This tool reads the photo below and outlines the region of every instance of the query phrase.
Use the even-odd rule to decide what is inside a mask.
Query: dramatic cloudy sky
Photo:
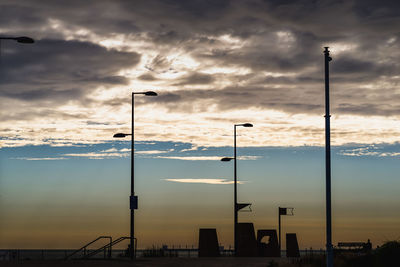
[[[332,142],[337,148],[335,155],[350,162],[358,160],[341,171],[357,180],[351,185],[356,189],[362,175],[359,170],[379,164],[380,177],[392,177],[399,159],[400,119],[400,10],[400,2],[393,0],[306,1],[266,0],[230,0],[62,1],[2,0],[0,6],[0,36],[28,36],[35,39],[35,44],[21,44],[8,40],[1,41],[0,70],[0,142],[2,149],[0,191],[3,204],[0,211],[10,218],[1,228],[11,227],[23,212],[17,207],[10,211],[4,203],[24,203],[17,196],[23,192],[21,177],[29,173],[46,192],[54,191],[38,168],[51,168],[46,172],[50,177],[69,176],[78,169],[106,165],[118,170],[121,179],[129,175],[129,142],[111,140],[114,132],[130,132],[131,91],[156,90],[158,97],[137,96],[135,100],[137,153],[150,166],[160,163],[164,167],[185,170],[147,174],[159,182],[143,188],[166,196],[182,185],[195,189],[197,184],[230,191],[231,170],[224,165],[224,175],[209,171],[207,164],[231,152],[233,123],[252,122],[255,128],[240,128],[240,145],[248,149],[241,159],[246,164],[254,164],[252,176],[265,176],[265,161],[282,163],[282,174],[276,169],[277,176],[285,176],[285,153],[297,164],[292,155],[300,150],[316,170],[311,176],[315,178],[318,203],[311,215],[306,212],[303,218],[314,218],[319,223],[301,222],[311,236],[313,226],[318,225],[319,232],[305,241],[306,245],[323,246],[323,191],[324,95],[323,48],[329,45],[331,53]],[[388,192],[394,180],[383,180],[381,191],[374,184],[359,193],[375,192],[375,198]],[[54,197],[32,189],[37,201],[35,208]],[[15,235],[8,231],[7,240],[2,246],[25,246],[9,241],[17,238],[22,229],[15,228]],[[399,199],[392,195],[380,203],[398,211],[400,206],[392,204]],[[159,229],[172,229],[171,225],[157,228],[163,241],[180,243]],[[160,241],[149,234],[143,237],[149,245]],[[290,174],[296,182],[294,187],[301,185],[294,166]],[[229,229],[222,233],[226,246],[231,242]],[[392,225],[399,219],[388,212],[386,220]],[[181,238],[194,243],[196,239],[179,232]],[[392,236],[386,233],[376,237],[376,243]],[[69,245],[76,246],[84,237],[78,235]],[[367,239],[369,234],[363,232],[355,239]],[[230,213],[227,209],[226,227],[230,227]],[[196,205],[205,211],[200,196]],[[90,173],[86,179],[95,179],[99,174]],[[95,193],[100,194],[108,186],[104,185]],[[154,199],[150,208],[158,207]],[[285,186],[293,184],[288,177]],[[356,165],[362,158],[368,161]],[[197,173],[206,170],[206,176]],[[73,202],[67,209],[77,206]]]
[[[109,139],[116,130],[127,129],[130,109],[129,91],[155,90],[161,95],[157,98],[137,98],[138,127],[137,140],[180,141],[204,145],[226,145],[223,136],[234,122],[251,121],[257,126],[252,132],[252,140],[247,140],[246,145],[321,145],[323,140],[323,124],[318,120],[323,114],[323,46],[330,46],[332,53],[332,88],[333,140],[334,144],[381,142],[394,142],[399,139],[399,127],[397,121],[400,111],[399,76],[399,4],[395,1],[199,1],[69,1],[2,1],[1,32],[3,36],[29,35],[38,41],[33,45],[19,45],[3,41],[1,78],[2,126],[3,145],[47,144],[70,141],[97,142]]]

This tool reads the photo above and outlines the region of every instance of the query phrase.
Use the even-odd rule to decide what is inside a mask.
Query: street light
[[[116,138],[123,138],[129,135],[131,135],[131,134],[117,133],[116,135],[115,133],[113,137]]]
[[[234,254],[237,255],[237,233],[238,215],[238,211],[243,208],[250,205],[251,204],[243,204],[243,202],[240,206],[237,202],[237,163],[236,142],[236,128],[237,126],[248,127],[252,127],[254,126],[250,123],[246,123],[242,124],[234,124],[234,157],[225,157],[220,160],[226,162],[233,159],[234,161]]]
[[[134,240],[134,210],[138,208],[138,197],[134,193],[134,94],[141,94],[147,96],[157,96],[157,93],[152,91],[148,91],[146,92],[132,92],[132,103],[131,132],[130,134],[124,133],[118,133],[114,134],[113,138],[123,138],[130,135],[131,137],[131,183],[130,206],[130,245],[129,252],[131,259],[135,259]]]
[[[23,36],[21,37],[0,37],[0,40],[14,40],[20,43],[34,43],[34,39],[33,39],[29,37]]]
[[[330,110],[329,87],[329,63],[332,59],[329,54],[329,47],[325,47],[324,53],[325,71],[325,141],[326,147],[325,151],[326,155],[326,238],[327,244],[326,242],[327,258],[326,256],[327,263],[327,267],[333,267],[333,256],[332,233],[331,205],[331,156],[330,133]]]
[[[18,37],[1,37],[0,35],[0,51],[1,49],[1,40],[13,40],[18,42],[19,43],[29,44],[34,43],[34,39],[33,39],[29,37],[24,36]],[[1,50],[0,53],[1,55]]]

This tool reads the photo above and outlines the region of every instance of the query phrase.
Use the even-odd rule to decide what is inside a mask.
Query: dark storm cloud
[[[211,104],[216,104],[220,111],[251,108],[269,108],[286,111],[292,113],[306,113],[323,112],[323,104],[314,104],[322,101],[313,101],[313,99],[322,98],[322,90],[316,97],[314,92],[308,91],[304,88],[292,88],[288,87],[284,88],[260,87],[237,87],[226,87],[220,90],[208,89],[202,89],[182,90],[166,93],[157,97],[156,103],[162,103],[172,110],[188,112],[196,112],[198,107],[206,107]],[[294,97],[296,91],[298,92],[299,90],[304,92]]]
[[[380,104],[370,103],[365,103],[361,105],[357,105],[352,103],[340,103],[336,108],[336,109],[339,113],[350,114],[356,114],[369,115],[373,116],[374,115],[378,115],[387,116],[400,114],[400,104],[386,107],[382,107]],[[396,97],[399,99],[399,96]]]
[[[181,85],[185,85],[206,84],[210,84],[215,80],[213,76],[214,75],[199,73],[192,73],[179,79],[174,85],[178,86]]]
[[[145,81],[152,81],[157,80],[152,74],[147,73],[145,74],[141,75],[137,78],[140,80]]]
[[[30,110],[28,111],[20,110],[13,112],[8,113],[4,112],[3,111],[0,115],[0,120],[3,122],[21,120],[21,118],[25,119],[26,120],[33,120],[36,118],[45,118],[48,120],[59,120],[78,119],[85,118],[85,114],[83,112],[81,113],[74,113],[74,114],[66,112],[60,112],[53,109],[45,108],[41,108],[43,109]]]
[[[170,92],[165,92],[154,101],[148,102],[147,98],[140,104],[153,103],[157,103],[166,106],[172,111],[177,111],[193,113],[202,110],[206,110],[208,106],[215,105],[220,112],[231,110],[257,108],[272,109],[287,112],[293,114],[303,113],[310,114],[323,114],[324,110],[324,89],[321,82],[317,82],[312,79],[307,79],[307,82],[300,85],[292,85],[296,83],[288,83],[283,86],[281,82],[279,88],[274,85],[262,84],[258,86],[230,86],[219,90],[211,89],[201,89],[181,90]],[[374,115],[391,116],[400,114],[400,95],[395,88],[383,88],[373,92],[373,98],[369,89],[357,87],[350,87],[343,89],[341,84],[335,85],[331,86],[332,102],[332,113],[337,114]],[[293,82],[297,79],[293,77]],[[387,105],[382,103],[391,103]]]
[[[116,34],[123,34],[131,39],[142,38],[155,44],[160,50],[167,51],[176,48],[182,49],[199,62],[212,61],[219,66],[250,68],[252,74],[247,77],[231,74],[230,81],[247,83],[235,87],[213,88],[212,84],[222,77],[209,75],[194,71],[167,84],[177,85],[210,85],[208,90],[183,90],[161,94],[157,100],[166,105],[191,111],[191,103],[205,100],[215,102],[221,110],[237,108],[256,107],[272,108],[293,113],[310,113],[321,112],[322,97],[323,75],[323,46],[339,43],[354,44],[355,48],[350,52],[332,53],[331,75],[335,92],[337,112],[366,115],[378,114],[383,115],[400,114],[396,103],[398,82],[383,77],[399,74],[400,41],[400,1],[357,0],[345,1],[328,0],[312,1],[253,0],[241,1],[198,0],[94,1],[56,1],[52,0],[30,1],[24,0],[16,1],[4,0],[1,5],[0,27],[4,34],[32,34],[40,38],[65,38],[65,34],[55,27],[50,27],[54,20],[61,23],[63,28],[73,33],[81,28],[102,36],[112,37]],[[138,54],[111,51],[96,45],[82,42],[44,40],[29,48],[4,51],[4,59],[7,66],[1,77],[4,89],[0,95],[22,99],[38,99],[42,98],[67,99],[85,97],[88,89],[99,85],[125,84],[126,78],[114,75],[121,69],[133,66],[140,60]],[[137,77],[143,81],[159,81],[157,74],[173,71],[170,60],[161,52],[145,63],[149,73]],[[238,39],[243,46],[239,48],[223,45],[217,37],[225,34]],[[385,88],[366,91],[362,85],[378,81],[389,83]],[[108,100],[107,105],[118,106],[123,99]],[[260,74],[264,72],[279,72],[283,76],[276,77]],[[392,98],[384,98],[385,94],[391,94]],[[11,52],[16,60],[11,62]]]
[[[5,29],[13,29],[18,31],[17,33],[25,31],[36,32],[41,36],[39,29],[48,26],[50,18],[64,22],[67,28],[81,27],[89,29],[97,34],[108,35],[116,33],[131,34],[145,32],[162,42],[174,42],[178,39],[190,37],[190,31],[198,32],[198,28],[203,28],[203,24],[212,24],[208,21],[220,18],[224,15],[230,4],[227,0],[204,1],[200,0],[190,1],[159,1],[155,0],[145,1],[131,1],[119,0],[115,1],[97,0],[82,1],[72,0],[67,2],[63,1],[41,0],[32,1],[22,0],[18,2],[7,0],[2,2],[2,23]],[[23,17],[27,17],[27,21],[33,21],[34,25],[27,24]],[[58,34],[55,30],[46,34],[53,36]],[[198,22],[193,25],[189,22]]]
[[[21,0],[17,2],[5,0],[2,5],[2,23],[5,29],[10,29],[34,31],[49,25],[49,20],[54,19],[65,23],[65,27],[71,29],[78,27],[86,28],[96,33],[106,35],[117,33],[127,34],[146,33],[158,43],[175,43],[179,40],[188,40],[198,35],[208,35],[231,34],[236,36],[247,37],[291,26],[296,26],[300,28],[313,22],[314,26],[320,28],[331,25],[339,25],[330,21],[319,20],[321,16],[315,16],[321,11],[326,11],[328,3],[333,1],[292,1],[278,5],[272,1],[237,1],[219,0],[209,1],[197,0],[193,1],[177,0],[167,0],[159,1],[155,0],[139,1],[104,1],[100,0],[84,1],[52,1],[48,0],[34,1]],[[350,11],[349,4],[345,3],[330,4],[329,10],[332,17],[337,16],[337,12]],[[32,27],[25,21],[24,17],[33,22]],[[48,35],[57,34],[57,29],[53,29]],[[348,17],[344,16],[341,21]],[[319,23],[315,23],[317,18]],[[25,28],[19,26],[29,27]]]
[[[346,73],[351,75],[355,73],[372,73],[375,77],[375,75],[394,74],[396,66],[379,63],[369,60],[357,59],[345,54],[338,58],[332,65],[332,72],[336,74],[342,74]]]
[[[383,0],[379,1],[373,0],[355,0],[353,5],[352,10],[356,15],[359,19],[368,18],[365,22],[367,27],[370,31],[382,33],[392,33],[392,27],[395,27],[399,25],[399,18],[400,2],[395,0]]]
[[[0,83],[2,88],[0,96],[32,101],[33,100],[53,100],[61,103],[72,99],[77,100],[81,99],[91,91],[101,85],[109,86],[114,85],[125,84],[129,81],[124,77],[116,75],[119,70],[134,66],[139,62],[140,57],[137,53],[112,50],[90,43],[84,42],[56,40],[40,40],[33,45],[22,45],[8,44],[3,40],[1,62]]]
[[[65,22],[67,27],[77,26],[87,28],[97,33],[106,34],[121,33],[126,34],[147,33],[166,42],[175,42],[179,39],[190,39],[197,35],[209,35],[226,33],[246,37],[280,29],[290,28],[295,31],[305,31],[328,39],[337,38],[362,30],[369,31],[364,25],[385,25],[386,32],[392,30],[396,24],[388,25],[388,17],[392,23],[398,23],[400,19],[398,15],[399,5],[398,1],[355,0],[351,1],[324,0],[316,1],[300,0],[296,1],[254,0],[243,1],[227,0],[178,0],[114,1],[96,0],[80,1],[74,0],[68,1],[38,0],[34,1],[22,0],[16,1],[2,0],[1,23],[5,29],[13,29],[24,26],[31,30],[48,25],[50,19],[55,19]]]

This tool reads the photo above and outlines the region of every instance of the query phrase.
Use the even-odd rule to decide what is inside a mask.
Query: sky
[[[277,229],[277,207],[294,207],[294,215],[283,218],[283,232],[296,232],[301,248],[323,248],[325,244],[324,63],[323,49],[328,46],[333,59],[330,63],[331,93],[333,243],[348,241],[365,241],[369,238],[375,247],[388,240],[400,239],[400,182],[398,178],[400,154],[400,78],[399,74],[400,40],[400,5],[399,1],[355,0],[346,1],[204,0],[88,1],[4,0],[0,2],[0,36],[28,36],[35,39],[35,44],[21,44],[8,39],[0,41],[0,248],[76,248],[100,235],[123,236],[129,233],[130,139],[114,139],[112,134],[131,131],[131,92],[157,91],[158,97],[135,96],[135,190],[139,200],[135,227],[140,248],[163,244],[197,246],[199,228],[216,228],[220,244],[228,247],[233,244],[233,164],[218,159],[233,154],[233,124],[250,122],[255,126],[251,128],[237,127],[238,157],[238,201],[252,203],[252,212],[239,213],[239,222],[254,222],[255,229]]]

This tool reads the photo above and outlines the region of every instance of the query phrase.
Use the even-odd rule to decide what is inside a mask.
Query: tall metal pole
[[[130,217],[130,244],[128,248],[129,255],[132,260],[136,257],[136,244],[137,244],[134,232],[134,210],[138,208],[138,198],[135,194],[134,189],[134,95],[139,94],[147,96],[157,96],[157,93],[153,91],[149,91],[145,92],[132,92],[131,101],[132,110],[131,111],[131,134],[119,133],[114,134],[114,138],[122,138],[131,135],[131,191],[129,199]]]
[[[234,253],[236,257],[237,253],[237,227],[238,219],[237,200],[237,163],[236,144],[236,125],[234,125]]]
[[[279,237],[279,255],[281,255],[281,211],[280,209],[282,208],[278,207],[278,217],[279,217],[278,221]]]
[[[134,241],[134,211],[135,207],[132,204],[134,197],[134,94],[132,91],[132,108],[131,129],[131,185],[130,206],[130,255],[131,259],[134,259],[136,255],[135,256]]]
[[[329,47],[325,47],[324,53],[325,61],[325,132],[326,154],[326,239],[327,263],[327,267],[333,267],[333,257],[332,234],[332,227],[331,220],[332,222],[331,213],[331,159],[330,136],[330,120],[329,91],[329,63],[332,59],[329,55]]]

